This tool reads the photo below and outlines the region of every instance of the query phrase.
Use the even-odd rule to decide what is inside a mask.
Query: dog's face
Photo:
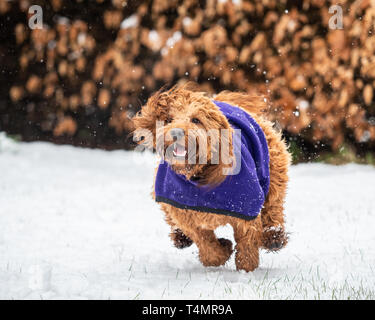
[[[158,92],[152,96],[141,110],[133,119],[136,130],[134,136],[144,145],[157,151],[171,166],[176,173],[184,175],[188,180],[195,180],[202,184],[216,184],[224,180],[218,170],[223,166],[228,165],[228,159],[223,160],[220,150],[224,144],[228,149],[228,157],[232,156],[232,132],[228,121],[213,102],[201,92],[195,92],[182,88],[174,88],[165,92]]]

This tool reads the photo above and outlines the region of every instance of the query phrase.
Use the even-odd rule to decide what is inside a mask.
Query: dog
[[[235,243],[235,262],[237,270],[253,271],[259,264],[259,248],[274,252],[286,246],[289,238],[284,226],[284,201],[286,194],[290,156],[285,142],[280,133],[267,118],[267,102],[263,97],[239,92],[222,91],[212,99],[205,93],[192,88],[188,85],[177,85],[168,90],[160,90],[150,97],[147,102],[133,118],[134,128],[134,139],[138,144],[155,150],[162,156],[155,175],[153,197],[160,205],[165,214],[165,219],[171,228],[170,237],[176,247],[182,249],[195,243],[199,250],[199,259],[204,266],[220,266],[226,263],[234,250],[231,240],[216,237],[214,232],[217,227],[229,224],[233,227]],[[226,131],[228,135],[207,135],[208,130]],[[239,130],[247,136],[235,139],[234,135]],[[216,151],[226,146],[227,152],[226,157]],[[205,161],[198,161],[201,153],[206,150]],[[190,143],[198,150],[190,155]],[[240,152],[239,158],[234,155],[236,147]],[[214,150],[219,156],[219,160],[213,156]],[[191,131],[196,132],[195,136],[187,133]]]

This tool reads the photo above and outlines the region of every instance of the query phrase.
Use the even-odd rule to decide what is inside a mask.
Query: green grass
[[[355,152],[354,148],[347,144],[343,144],[338,151],[334,152],[328,152],[319,154],[316,160],[320,162],[337,165],[349,163],[353,163],[366,164],[375,165],[375,152],[368,151],[365,155],[361,157]]]
[[[370,150],[366,152],[364,156],[359,156],[354,147],[349,144],[344,144],[336,151],[319,151],[316,155],[308,157],[298,145],[295,141],[290,141],[288,149],[292,156],[293,164],[296,164],[306,162],[318,162],[336,165],[340,165],[349,163],[353,163],[375,165],[375,152]]]
[[[17,134],[6,134],[6,137],[9,138],[14,141],[18,142],[22,140],[22,139],[21,135]]]

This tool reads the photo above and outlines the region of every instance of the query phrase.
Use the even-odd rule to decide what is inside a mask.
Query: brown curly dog
[[[283,207],[288,179],[288,167],[290,163],[290,155],[280,133],[273,128],[273,124],[267,120],[267,104],[261,96],[251,96],[244,93],[224,91],[215,96],[214,100],[224,102],[236,107],[240,108],[250,114],[263,131],[268,146],[269,162],[269,188],[259,215],[251,221],[234,216],[191,209],[164,202],[160,203],[162,209],[165,213],[166,221],[171,227],[170,237],[177,248],[185,248],[195,243],[199,250],[199,259],[204,266],[219,266],[225,264],[233,252],[231,240],[217,238],[214,231],[217,227],[230,224],[233,228],[236,245],[235,263],[238,270],[252,271],[258,267],[259,261],[259,249],[263,248],[269,251],[276,251],[282,248],[287,244],[288,238],[284,228],[284,220]],[[135,129],[134,136],[138,143],[152,148],[160,153],[164,152],[163,158],[171,167],[174,172],[185,177],[188,181],[196,181],[197,187],[218,186],[227,178],[223,173],[223,167],[228,166],[228,162],[213,163],[211,153],[208,152],[206,163],[189,163],[180,145],[175,144],[188,139],[184,134],[190,129],[225,129],[232,130],[230,123],[210,97],[204,93],[195,91],[186,85],[173,87],[172,89],[155,93],[137,115],[133,118]],[[230,134],[226,142],[231,146],[230,155],[233,155],[232,136]],[[158,146],[159,139],[166,139],[162,147]],[[213,149],[213,142],[208,140],[208,150]],[[139,134],[139,129],[146,129],[146,134]],[[162,123],[161,129],[157,130],[157,121]]]

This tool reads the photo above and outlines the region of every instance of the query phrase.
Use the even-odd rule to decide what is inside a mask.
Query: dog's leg
[[[171,236],[172,240],[176,240],[176,235],[173,230],[181,230],[181,234],[188,239],[196,244],[199,250],[199,258],[204,266],[219,266],[224,264],[230,257],[233,251],[232,247],[232,243],[230,240],[222,239],[218,239],[213,231],[219,224],[212,224],[212,215],[204,213],[192,212],[188,210],[177,209],[165,204],[163,209],[166,214],[166,221],[172,228],[172,232]],[[202,228],[201,225],[212,225],[212,230],[210,227],[206,228]],[[179,244],[177,240],[177,245]]]
[[[255,220],[251,221],[242,221],[238,222],[233,226],[234,230],[234,235],[236,242],[236,252],[235,261],[237,270],[244,270],[248,272],[252,271],[258,267],[259,263],[259,249],[261,237],[261,220],[259,216]]]
[[[266,204],[263,209],[261,214],[262,216],[263,229],[262,240],[262,248],[266,249],[270,251],[277,251],[285,247],[288,242],[288,235],[285,231],[284,223],[283,210],[283,205],[278,206]]]
[[[199,258],[201,262],[204,266],[219,266],[225,264],[230,257],[233,251],[232,246],[232,241],[225,239],[217,239],[217,238],[213,230],[203,229],[198,227],[185,232],[184,233],[189,235],[189,236],[196,244],[199,250]]]
[[[177,228],[172,228],[170,235],[170,237],[172,240],[176,248],[181,249],[189,247],[192,245],[193,241],[183,233],[181,229]]]
[[[181,229],[177,227],[173,220],[169,214],[167,210],[166,212],[165,220],[171,227],[171,231],[169,235],[176,248],[181,249],[186,248],[192,245],[193,241],[183,233]]]
[[[270,251],[276,251],[286,246],[288,238],[284,225],[284,201],[286,193],[288,178],[288,174],[287,174],[290,161],[290,156],[286,149],[286,145],[281,139],[280,135],[273,132],[267,127],[267,139],[269,147],[270,161],[270,183],[268,195],[261,213],[261,217],[263,226],[262,247]]]
[[[288,236],[285,231],[284,222],[284,210],[283,206],[285,194],[286,187],[286,183],[278,186],[277,190],[274,189],[271,177],[271,183],[268,196],[263,208],[261,212],[261,217],[263,229],[262,240],[262,248],[266,249],[270,251],[277,251],[285,247],[288,241]]]

